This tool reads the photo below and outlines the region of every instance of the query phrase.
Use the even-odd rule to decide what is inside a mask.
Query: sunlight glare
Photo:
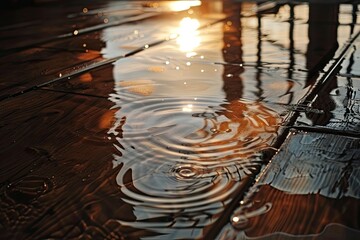
[[[185,112],[192,112],[193,108],[193,105],[192,104],[188,104],[182,108],[182,111]]]
[[[173,11],[183,11],[189,9],[191,7],[195,6],[199,6],[201,5],[201,1],[172,1],[174,2],[170,2],[169,8]]]
[[[186,17],[181,20],[180,25],[178,29],[178,34],[177,43],[179,46],[181,51],[186,52],[193,52],[194,49],[200,45],[200,38],[198,34],[197,30],[200,26],[199,20]]]

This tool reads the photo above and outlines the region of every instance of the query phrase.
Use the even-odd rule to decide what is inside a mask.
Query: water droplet
[[[62,77],[62,73],[59,73],[59,77]]]
[[[232,74],[227,74],[226,77],[230,77],[228,78],[235,76]]]
[[[175,170],[177,177],[182,178],[192,178],[198,175],[198,171],[193,166],[189,165],[177,166]]]
[[[243,215],[238,215],[240,216],[234,216],[232,219],[232,224],[235,228],[239,229],[243,229],[247,227],[248,226],[248,222],[249,222],[247,218]]]
[[[165,64],[168,65],[171,63],[168,61],[166,61]]]
[[[212,128],[209,130],[213,133],[217,133],[218,132],[216,128]]]
[[[85,43],[84,42],[83,47],[86,47],[88,45]]]
[[[88,12],[88,8],[84,7],[86,8],[83,8],[82,12],[83,10],[83,13],[87,13]]]
[[[104,23],[108,23],[110,21],[106,18],[102,21],[104,21]]]
[[[78,35],[79,31],[78,30],[74,30],[73,34],[76,35]]]
[[[229,27],[230,25],[231,27],[232,23],[231,21],[227,21],[226,25],[227,24]]]
[[[204,71],[204,69],[201,69],[202,74]]]
[[[259,216],[265,214],[271,210],[272,204],[269,202],[262,206],[253,210],[247,211],[243,208],[246,208],[246,206],[244,207],[240,207],[240,209],[239,213],[234,215],[232,218],[232,224],[235,228],[240,229],[245,229],[248,225],[249,220],[247,219]],[[250,204],[248,207],[251,206]]]
[[[186,62],[186,65],[189,66],[191,65],[191,62]]]
[[[149,45],[148,44],[144,46],[145,49],[149,48]]]
[[[184,82],[184,85],[188,84],[186,83],[188,82]]]
[[[179,70],[181,68],[178,66],[176,66],[176,70]]]
[[[181,169],[179,172],[180,175],[187,178],[195,176],[195,172],[194,172],[190,169]]]
[[[202,56],[200,56],[201,59],[205,59],[204,58],[203,54]]]

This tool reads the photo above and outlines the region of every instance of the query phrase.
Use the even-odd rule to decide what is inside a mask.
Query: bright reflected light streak
[[[197,30],[200,26],[199,20],[186,17],[181,20],[180,25],[177,32],[178,32],[177,44],[179,45],[181,51],[186,52],[193,52],[194,49],[200,45],[200,38],[198,34]]]
[[[201,5],[201,1],[174,1],[169,3],[169,8],[173,11],[181,11],[189,9],[191,7],[195,6],[199,6]]]
[[[182,108],[182,111],[185,112],[192,112],[193,108],[193,105],[192,104],[188,104]]]

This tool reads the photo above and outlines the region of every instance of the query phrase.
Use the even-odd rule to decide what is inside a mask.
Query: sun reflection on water
[[[177,30],[178,37],[177,39],[177,43],[179,46],[181,51],[189,53],[194,51],[194,49],[200,45],[201,40],[199,36],[199,34],[197,30],[200,26],[199,20],[188,17],[184,17],[180,22],[179,27]]]
[[[189,9],[190,7],[199,6],[201,5],[201,1],[171,1],[173,2],[169,2],[169,8],[173,11],[183,11]]]

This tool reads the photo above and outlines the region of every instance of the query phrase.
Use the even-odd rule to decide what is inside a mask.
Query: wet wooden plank
[[[304,130],[330,132],[335,131],[341,134],[350,134],[354,136],[359,136],[360,128],[360,107],[359,103],[360,99],[359,97],[360,91],[360,78],[349,77],[333,76],[325,86],[324,86],[311,104],[311,108],[317,109],[317,112],[306,112],[301,113],[296,123],[296,127]]]
[[[294,49],[294,44],[306,42],[311,38],[311,47],[316,48],[323,43],[318,33],[310,31],[306,37],[303,32],[307,27],[306,21],[297,19],[292,23],[294,33],[289,29],[289,40],[277,32],[270,32],[268,27],[275,23],[280,28],[286,28],[289,23],[269,16],[253,17],[244,20],[235,14],[237,10],[242,11],[244,15],[250,7],[245,4],[241,6],[228,4],[232,10],[225,13],[231,16],[224,21],[199,31],[199,35],[194,37],[193,42],[201,40],[201,44],[195,47],[196,55],[189,57],[184,56],[181,38],[171,41],[137,54],[137,58],[132,58],[128,60],[133,67],[129,68],[121,65],[127,65],[127,61],[119,61],[115,63],[114,77],[117,83],[115,87],[118,97],[128,90],[122,90],[121,85],[128,87],[132,84],[139,85],[138,90],[147,92],[156,90],[159,80],[178,76],[188,83],[192,76],[203,79],[206,71],[223,71],[224,88],[233,89],[239,92],[244,98],[253,99],[265,99],[270,102],[288,104],[291,110],[317,112],[322,110],[305,106],[294,106],[310,87],[321,75],[319,69],[341,51],[341,47],[351,35],[337,35],[333,29],[341,30],[344,26],[338,26],[333,16],[329,16],[329,23],[320,23],[323,25],[329,24],[327,28],[330,33],[324,35],[330,35],[335,39],[327,46],[322,48],[322,54],[316,54],[309,50],[308,54]],[[70,81],[49,86],[49,88],[56,90],[85,93],[90,94],[101,93],[101,83],[96,86],[92,83],[85,84],[76,77]],[[306,5],[294,6],[295,13],[301,16],[301,12],[308,10]],[[284,43],[280,50],[274,42],[286,41],[292,42],[292,49]],[[259,30],[247,24],[250,19],[258,24]],[[292,18],[280,11],[280,19]],[[231,81],[239,76],[243,81]],[[336,11],[338,6],[329,6],[332,10]],[[318,23],[315,20],[312,24],[316,27]],[[289,55],[288,59],[284,60],[284,55]],[[216,72],[213,77],[220,78]],[[174,71],[178,66],[179,74]],[[184,72],[185,67],[191,70]],[[196,71],[197,68],[205,72]],[[190,68],[187,64],[193,64]],[[216,64],[221,65],[220,69]]]
[[[327,134],[299,132],[291,132],[291,133],[278,153],[264,170],[238,208],[231,217],[232,223],[227,226],[217,238],[222,239],[247,239],[253,237],[275,239],[279,238],[286,239],[294,239],[300,237],[306,239],[326,239],[330,237],[336,239],[358,239],[360,235],[360,224],[359,220],[360,196],[359,180],[360,176],[360,139],[349,137]]]
[[[324,76],[320,80],[318,85],[312,91],[311,96],[306,102],[308,107],[318,111],[310,113],[304,112],[299,114],[295,126],[299,129],[322,132],[336,132],[339,134],[346,134],[358,137],[360,128],[359,95],[360,79],[356,72],[358,61],[359,52],[358,48],[360,43],[359,32],[355,27],[356,23],[357,9],[357,5],[353,5],[352,23],[348,26],[343,25],[339,30],[340,35],[345,27],[351,30],[349,34],[351,40],[344,46],[341,54],[335,61],[328,64],[331,68],[325,68],[326,72]],[[351,19],[349,15],[342,20]]]
[[[0,98],[3,98],[38,85],[55,79],[63,75],[70,74],[75,71],[91,66],[99,62],[104,60],[100,51],[102,50],[105,44],[101,37],[101,32],[95,32],[84,35],[74,36],[72,38],[41,45],[0,58],[1,68],[5,73],[0,83]],[[148,36],[144,41],[149,45],[155,40]],[[19,76],[19,69],[27,73]],[[134,49],[126,49],[125,53],[130,52]],[[128,23],[134,20],[128,19]],[[137,46],[142,47],[143,45],[136,45]]]
[[[1,118],[0,125],[1,139],[0,162],[1,166],[0,181],[0,239],[35,239],[53,238],[57,239],[72,238],[127,238],[136,239],[140,237],[156,235],[153,231],[145,229],[138,229],[131,226],[122,226],[117,220],[135,221],[137,217],[133,214],[132,206],[122,200],[123,196],[116,182],[116,177],[122,166],[113,167],[114,154],[120,154],[114,144],[116,140],[107,133],[114,121],[114,114],[113,103],[106,99],[61,93],[48,92],[39,90],[1,102]],[[132,182],[132,175],[126,180]]]
[[[0,238],[56,238],[60,239],[76,237],[103,238],[128,238],[135,239],[151,236],[170,238],[202,238],[205,228],[211,228],[227,209],[230,203],[242,196],[243,191],[251,178],[260,168],[262,160],[259,156],[250,157],[246,152],[233,163],[211,166],[212,158],[195,146],[187,148],[202,156],[210,165],[187,164],[177,154],[186,157],[190,154],[185,151],[168,155],[157,151],[161,146],[148,151],[147,147],[155,137],[132,135],[131,127],[123,130],[123,121],[136,122],[138,115],[126,114],[127,106],[123,106],[126,118],[121,117],[123,113],[118,111],[122,105],[101,97],[89,97],[80,95],[40,90],[33,91],[1,102],[0,127],[1,138],[0,163],[1,167],[0,178]],[[162,191],[160,196],[153,193],[153,187],[164,188],[168,187],[169,191]],[[191,196],[196,189],[191,190],[193,185],[200,187],[201,195]],[[263,133],[264,141],[277,134],[272,133],[268,137]],[[150,182],[152,187],[143,190],[144,185]],[[240,141],[239,146],[248,147]],[[172,189],[181,189],[180,194]],[[257,125],[260,131],[264,126]],[[149,162],[155,163],[152,167]]]
[[[0,39],[2,54],[27,47],[30,47],[44,43],[66,38],[118,25],[134,18],[142,19],[142,16],[146,17],[158,15],[157,10],[148,8],[146,13],[142,2],[113,2],[109,1],[101,3],[84,3],[80,1],[76,1],[66,4],[62,4],[58,2],[50,6],[42,5],[17,9],[8,9],[7,13],[3,14],[2,17],[6,22],[10,18],[13,22],[30,23],[22,27],[15,27],[11,28],[11,23],[8,28],[0,29],[4,33]],[[111,8],[118,9],[116,14],[111,13]],[[32,20],[26,20],[30,14]],[[7,17],[8,14],[16,15],[10,17]],[[19,23],[14,25],[19,26]]]
[[[0,84],[0,99],[25,91],[42,84],[63,78],[104,65],[109,64],[120,58],[125,57],[136,53],[167,40],[172,33],[176,32],[176,28],[179,22],[185,17],[190,15],[186,12],[172,13],[167,12],[163,13],[157,13],[158,17],[151,18],[144,16],[143,18],[135,19],[129,18],[120,26],[105,29],[104,31],[97,31],[83,35],[75,36],[69,39],[48,43],[4,57],[0,59],[1,67],[5,73]],[[204,17],[199,23],[204,26],[218,20],[221,16],[216,17]],[[20,69],[28,74],[19,77],[18,70]]]

